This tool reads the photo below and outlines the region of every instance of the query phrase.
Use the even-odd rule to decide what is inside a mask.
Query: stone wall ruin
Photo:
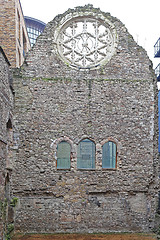
[[[0,239],[4,239],[3,238],[6,228],[6,224],[14,220],[9,217],[10,212],[8,206],[8,204],[10,200],[10,183],[12,168],[11,160],[12,158],[11,153],[13,130],[13,94],[12,81],[10,70],[10,64],[2,48],[0,46]]]
[[[12,188],[12,194],[19,199],[15,217],[15,230],[23,232],[96,232],[123,231],[148,232],[153,228],[157,201],[158,183],[158,145],[157,102],[156,79],[153,72],[151,63],[144,49],[136,44],[124,25],[118,19],[91,6],[91,5],[70,9],[63,14],[57,16],[54,20],[47,24],[43,34],[38,38],[36,45],[32,48],[20,70],[15,71],[14,76],[15,103],[14,118],[17,127],[15,133],[19,140],[14,151],[14,166]],[[95,144],[95,169],[77,169],[77,151],[79,143],[86,138]],[[103,168],[102,163],[102,150],[104,143],[110,141],[115,143],[117,148],[116,167],[111,169]],[[70,169],[57,169],[57,145],[63,141],[70,144]]]

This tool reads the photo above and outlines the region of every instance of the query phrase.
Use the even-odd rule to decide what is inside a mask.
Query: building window
[[[21,65],[21,54],[19,48],[18,51],[18,59],[19,63],[18,61],[18,67],[22,66]]]
[[[109,141],[105,143],[102,148],[102,168],[116,168],[117,152],[117,147],[115,143],[111,141]]]
[[[18,34],[19,44],[21,41],[21,37],[20,39],[21,35],[21,30],[20,19],[20,15],[17,9],[18,22]]]
[[[12,122],[10,118],[9,119],[7,123],[6,122],[7,136],[7,152],[6,165],[6,169],[8,170],[12,170],[12,161],[11,163],[12,155],[12,151],[13,139],[13,135]],[[6,189],[8,185],[6,183]]]
[[[38,28],[31,27],[27,27],[27,30],[29,37],[31,45],[31,48],[36,42],[37,37],[41,34],[42,30],[41,32]]]
[[[7,175],[5,179],[5,197],[8,202],[10,199],[10,184],[9,173],[7,173]]]
[[[24,58],[27,51],[27,42],[26,37],[23,29],[23,54]]]
[[[57,147],[57,169],[70,169],[70,159],[71,151],[71,147],[69,143],[65,141],[63,141],[59,143]]]
[[[88,139],[85,139],[81,141],[78,146],[77,155],[77,168],[80,169],[94,169],[95,167],[95,143],[92,141]]]

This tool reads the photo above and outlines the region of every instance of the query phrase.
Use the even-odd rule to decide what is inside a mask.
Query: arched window
[[[9,119],[6,125],[7,129],[12,129],[12,124],[11,119]]]
[[[7,173],[7,175],[5,179],[5,197],[7,200],[8,202],[10,199],[10,184],[9,173]]]
[[[6,122],[7,136],[7,152],[6,165],[6,169],[11,170],[12,170],[12,150],[11,146],[13,145],[13,135],[12,122],[10,118],[9,119],[7,123]]]
[[[70,169],[70,159],[71,147],[69,143],[65,141],[63,141],[59,143],[57,147],[57,169]]]
[[[111,141],[109,141],[105,143],[102,148],[102,168],[116,168],[117,152],[117,147],[115,143]]]
[[[77,168],[80,169],[94,169],[95,167],[95,143],[92,141],[88,139],[86,139],[82,140],[78,145],[77,156]]]

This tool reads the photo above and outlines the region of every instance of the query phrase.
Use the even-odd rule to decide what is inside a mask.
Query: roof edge
[[[31,20],[35,21],[44,25],[45,25],[47,24],[42,21],[38,19],[26,16],[24,16],[24,19]]]

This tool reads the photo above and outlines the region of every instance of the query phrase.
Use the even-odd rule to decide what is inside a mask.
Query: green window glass
[[[102,148],[102,168],[116,168],[116,159],[117,151],[117,147],[115,143],[111,141],[110,141],[106,143],[105,143]]]
[[[92,141],[88,139],[85,139],[81,141],[78,146],[77,153],[77,168],[80,169],[94,169],[95,167],[95,143]]]
[[[64,141],[63,141],[59,143],[57,147],[57,169],[70,169],[70,159],[71,147],[69,143]]]

